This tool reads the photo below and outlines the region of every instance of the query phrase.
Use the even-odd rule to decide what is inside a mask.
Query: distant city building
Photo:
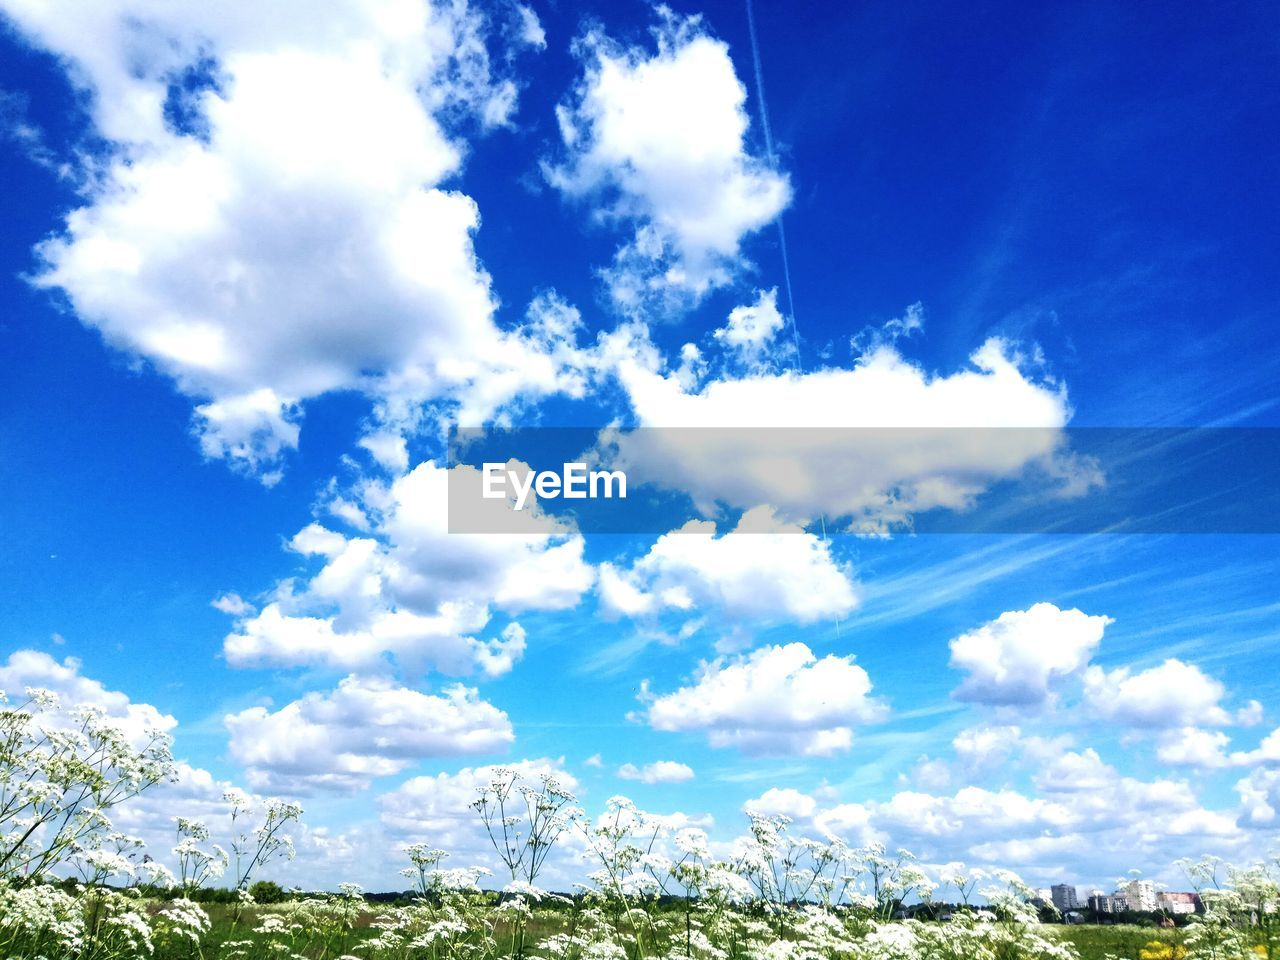
[[[1078,898],[1077,888],[1068,884],[1053,885],[1049,891],[1053,904],[1064,916],[1069,912],[1086,908],[1100,914],[1116,914],[1125,912],[1162,913],[1170,915],[1189,915],[1198,912],[1203,908],[1199,894],[1190,892],[1158,891],[1151,880],[1132,880],[1123,884],[1113,893],[1109,894],[1099,889],[1091,889],[1082,903]]]
[[[1105,894],[1100,891],[1095,891],[1088,897],[1088,905],[1090,909],[1098,913],[1120,913],[1131,909],[1129,902],[1125,894],[1119,892],[1109,895]]]
[[[1154,912],[1159,909],[1156,890],[1153,881],[1136,879],[1131,881],[1121,890],[1116,891],[1117,895],[1123,895],[1127,901],[1128,909],[1141,912]]]
[[[1056,909],[1062,913],[1078,909],[1081,905],[1074,885],[1064,884],[1057,884],[1050,887],[1051,900]]]
[[[1157,894],[1157,909],[1172,914],[1191,914],[1198,911],[1200,903],[1198,893],[1162,891]]]

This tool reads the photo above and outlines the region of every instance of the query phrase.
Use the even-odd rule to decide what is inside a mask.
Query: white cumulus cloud
[[[94,130],[113,145],[91,161],[83,205],[69,214],[62,230],[40,245],[35,284],[64,292],[79,318],[113,346],[152,365],[196,401],[194,426],[206,455],[227,458],[269,483],[279,479],[283,453],[297,445],[304,401],[332,391],[361,391],[372,399],[381,420],[413,423],[416,405],[435,399],[457,404],[465,417],[482,418],[523,391],[557,390],[572,381],[559,353],[526,332],[501,330],[494,321],[495,298],[472,245],[480,217],[474,200],[445,183],[462,169],[466,145],[449,127],[492,128],[509,123],[518,92],[507,65],[516,49],[542,43],[534,16],[502,30],[465,2],[408,4],[376,0],[338,0],[318,16],[305,6],[174,4],[145,0],[112,0],[92,5],[8,0],[0,5],[24,38],[63,59],[71,79],[88,92]]]
[[[599,219],[624,223],[634,230],[606,273],[615,303],[624,310],[688,305],[715,287],[729,283],[743,265],[742,239],[772,221],[791,200],[789,181],[747,150],[746,90],[738,78],[727,45],[711,36],[697,17],[685,19],[659,7],[660,23],[653,31],[657,50],[623,46],[596,29],[578,41],[575,48],[584,66],[584,77],[557,112],[566,155],[562,163],[543,165],[548,180],[569,198],[595,200]]]
[[[290,549],[321,561],[322,567],[306,581],[283,580],[261,610],[244,610],[223,645],[228,662],[235,666],[322,664],[347,671],[382,672],[389,659],[408,669],[434,669],[457,676],[478,672],[492,677],[509,671],[525,650],[526,632],[517,622],[508,623],[495,638],[476,637],[489,626],[495,607],[509,613],[531,610],[562,610],[573,606],[593,582],[594,572],[583,559],[584,539],[532,509],[511,515],[499,501],[487,501],[487,507],[523,522],[525,532],[502,535],[449,533],[449,471],[429,461],[389,483],[368,482],[360,489],[361,506],[377,520],[369,534],[349,535],[312,523],[293,537]]]
[[[1024,611],[1007,611],[996,619],[950,641],[951,666],[965,673],[965,678],[954,694],[958,699],[994,705],[1037,707],[1048,703],[1064,680],[1081,672],[1100,643],[1106,626],[1113,622],[1110,617],[1088,615],[1077,609],[1063,610],[1050,603],[1041,602]]]
[[[653,698],[641,715],[657,731],[704,731],[713,747],[735,747],[748,754],[794,754],[824,756],[848,750],[853,741],[853,727],[882,719],[886,709],[871,696],[872,685],[867,673],[848,656],[827,655],[819,660],[805,644],[797,642],[781,646],[765,647],[745,655],[702,663],[691,685]]]
[[[793,788],[771,787],[758,797],[747,801],[743,804],[743,812],[764,816],[785,816],[798,820],[812,816],[817,807],[817,801],[812,797]]]
[[[1097,883],[1136,867],[1147,873],[1176,877],[1172,864],[1180,856],[1200,857],[1207,849],[1242,858],[1257,842],[1242,826],[1270,829],[1274,820],[1275,782],[1255,773],[1236,785],[1243,799],[1239,811],[1206,806],[1186,781],[1161,778],[1147,780],[1121,774],[1091,748],[1047,758],[1033,779],[1037,791],[964,785],[945,793],[904,789],[881,801],[845,802],[827,808],[814,797],[791,790],[768,792],[757,802],[762,811],[786,813],[796,820],[792,830],[837,835],[855,844],[872,838],[891,846],[908,848],[926,863],[964,862],[972,867],[1012,869],[1035,883],[1057,882],[1065,875]]]
[[[260,705],[223,718],[230,735],[230,754],[245,767],[254,788],[298,791],[310,789],[352,790],[369,785],[372,780],[402,772],[424,758],[496,752],[515,740],[507,714],[479,698],[476,690],[455,684],[433,695],[401,686],[385,679],[348,676],[330,693],[310,693],[274,712]]]
[[[717,516],[722,506],[744,510],[768,504],[786,521],[808,523],[822,516],[855,530],[877,532],[930,509],[968,511],[995,481],[1021,478],[1037,467],[1057,492],[1097,482],[1096,467],[1070,454],[1062,430],[1071,415],[1064,388],[1032,375],[1013,344],[991,338],[972,355],[970,366],[949,374],[929,373],[886,344],[856,358],[851,367],[830,366],[808,372],[759,372],[692,383],[687,369],[664,370],[658,357],[633,341],[627,342],[603,342],[598,353],[623,386],[639,425],[648,429],[602,436],[602,448],[634,483],[651,483],[687,493],[704,516]]]
[[[1092,711],[1103,719],[1133,727],[1150,729],[1201,726],[1223,726],[1232,723],[1232,716],[1220,705],[1226,691],[1221,682],[1207,675],[1193,664],[1170,658],[1156,667],[1135,673],[1128,668],[1119,668],[1108,672],[1099,666],[1091,667],[1084,676],[1085,701]]]
[[[151,733],[169,733],[177,726],[174,716],[163,713],[151,704],[134,702],[123,692],[111,690],[98,680],[85,676],[81,671],[81,661],[71,656],[59,661],[42,651],[20,649],[12,652],[5,663],[0,664],[0,689],[13,705],[24,703],[26,688],[37,688],[54,692],[65,709],[88,707],[101,709],[105,717],[135,743],[144,743]]]
[[[662,760],[647,764],[642,767],[629,763],[622,765],[616,773],[620,779],[637,781],[647,784],[664,784],[681,783],[693,779],[695,775],[693,769],[687,765],[676,761]]]
[[[678,530],[661,536],[646,554],[626,569],[605,563],[600,570],[600,598],[606,610],[633,617],[668,610],[713,610],[732,620],[788,620],[804,623],[848,615],[858,603],[850,569],[833,559],[829,541],[778,521],[767,507],[746,512],[733,532],[716,537],[714,522],[690,521]]]
[[[734,352],[742,359],[749,362],[757,359],[769,346],[784,324],[784,319],[777,307],[777,288],[759,292],[755,303],[736,307],[730,312],[725,326],[714,331],[713,335],[715,339]]]

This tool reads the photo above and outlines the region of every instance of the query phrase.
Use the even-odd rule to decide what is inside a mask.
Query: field
[[[535,780],[501,767],[469,806],[488,864],[451,867],[448,853],[421,841],[402,848],[401,879],[413,889],[397,902],[377,904],[355,884],[335,883],[337,892],[293,895],[260,878],[263,868],[285,869],[303,812],[299,804],[228,791],[226,812],[215,825],[175,815],[170,849],[148,854],[143,840],[114,829],[107,812],[175,773],[167,741],[153,738],[140,749],[95,712],[59,717],[55,700],[36,690],[28,703],[0,711],[0,953],[4,960],[495,960],[1154,960],[1253,960],[1280,957],[1280,889],[1272,862],[1237,868],[1212,860],[1185,868],[1201,885],[1207,912],[1184,931],[1042,924],[1037,892],[1010,871],[957,864],[929,868],[906,850],[889,851],[877,841],[854,847],[837,837],[797,837],[787,816],[748,815],[748,830],[734,841],[714,843],[704,831],[649,814],[617,796],[593,816],[549,773]],[[570,897],[543,888],[549,868],[581,878]],[[917,904],[929,901],[947,920],[907,919]]]
[[[203,956],[251,958],[291,955],[315,959],[373,954],[380,927],[391,912],[361,905],[346,914],[350,924],[324,925],[313,908],[251,908],[239,911],[225,905],[210,908],[211,927],[202,939]],[[1185,940],[1185,931],[1126,925],[1107,926],[1046,924],[1040,929],[1046,940],[1070,946],[1078,960],[1175,960],[1188,955],[1175,952]],[[537,910],[524,922],[525,951],[529,957],[564,957],[559,946],[572,934],[576,918],[569,910]],[[499,951],[510,944],[517,928],[509,921],[495,914],[487,937],[471,940],[474,949],[483,951],[485,938]],[[302,923],[297,937],[281,936],[282,927],[272,919],[278,916],[289,917],[289,926]],[[959,960],[965,954],[917,953],[912,958],[947,957]],[[476,955],[456,941],[451,948],[460,956]],[[678,929],[683,919],[675,912],[665,919]],[[877,956],[835,950],[829,956]],[[1014,952],[998,956],[1030,957],[1042,954]],[[1244,955],[1250,959],[1266,954],[1252,951]],[[715,955],[694,950],[696,956]]]
[[[1044,931],[1050,938],[1073,947],[1079,960],[1172,960],[1180,955],[1172,951],[1185,940],[1185,931],[1126,925],[1106,926],[1045,924]],[[237,947],[225,948],[226,943],[256,944],[251,950],[264,956],[279,952],[272,950],[273,937],[252,932],[269,912],[261,910],[246,911],[236,925],[230,908],[219,907],[209,910],[213,926],[203,941],[207,956],[232,955]],[[525,927],[531,955],[548,954],[536,944],[567,933],[573,920],[565,913],[559,911],[538,913]],[[356,916],[350,934],[326,945],[339,952],[302,951],[305,957],[340,956],[348,950],[360,950],[358,944],[377,935],[372,925],[380,914],[376,911],[361,910]],[[493,940],[499,943],[510,940],[513,931],[510,923],[500,920],[493,929]]]
[[[1073,947],[1079,960],[1172,960],[1179,956],[1173,950],[1185,940],[1185,931],[1126,925],[1105,926],[1076,924],[1071,926],[1051,924],[1044,927],[1049,938]],[[545,952],[537,948],[537,943],[567,932],[570,925],[569,918],[560,913],[540,915],[527,926],[526,934],[531,944],[530,952],[535,955]],[[213,914],[214,922],[208,941],[210,945],[243,939],[244,933],[238,935],[232,925],[229,911],[224,909]],[[356,924],[351,943],[370,935],[369,925],[376,917],[377,913],[363,913]],[[494,930],[494,940],[500,942],[509,940],[512,930],[509,923],[498,923]]]
[[[1082,960],[1105,960],[1109,957],[1123,958],[1123,960],[1163,960],[1176,957],[1173,948],[1182,944],[1185,939],[1185,931],[1125,925],[1103,926],[1077,924],[1069,926],[1055,926],[1054,931],[1061,940],[1074,946]],[[1157,944],[1169,949],[1165,954]]]
[[[754,905],[721,911],[707,905],[636,903],[629,910],[605,898],[564,900],[552,894],[499,900],[494,893],[438,893],[429,897],[381,906],[352,893],[336,896],[314,895],[272,905],[211,905],[205,913],[193,904],[152,900],[133,903],[152,933],[145,944],[101,932],[88,953],[38,949],[51,946],[4,935],[7,918],[0,911],[0,941],[6,958],[67,957],[111,960],[147,956],[165,960],[189,960],[193,958],[331,960],[340,958],[460,960],[519,958],[554,960],[677,960],[683,956],[703,960],[1087,960],[1255,960],[1266,955],[1266,930],[1256,929],[1243,938],[1234,931],[1201,949],[1186,946],[1189,931],[1147,927],[1040,924],[1017,915],[960,915],[948,922],[881,921],[863,911],[796,908],[773,914]]]
[[[513,937],[523,935],[526,957],[565,957],[562,946],[582,924],[582,916],[562,907],[533,911],[517,931],[517,925],[489,906],[490,918],[477,926],[486,932],[436,945],[439,951],[385,954],[378,938],[384,935],[387,920],[404,908],[381,908],[361,903],[335,910],[315,900],[305,903],[241,909],[223,905],[209,907],[210,927],[200,940],[203,956],[249,959],[283,956],[322,958],[379,955],[416,956],[456,956],[509,955]],[[1185,931],[1126,925],[1106,926],[1044,924],[1039,931],[1047,943],[1057,942],[1072,947],[1078,960],[1174,960],[1187,955],[1173,952],[1185,940]],[[659,925],[665,924],[677,932],[674,956],[685,956],[678,934],[684,918],[678,910],[653,913]],[[945,957],[960,960],[964,953],[923,952],[900,956],[916,958]],[[826,955],[871,959],[880,955],[836,949]],[[1000,957],[1050,957],[1053,953],[1011,952]],[[716,953],[695,948],[692,955],[710,957]],[[760,955],[744,943],[743,956]],[[601,954],[598,949],[582,951],[582,957]],[[1249,952],[1249,960],[1264,954]]]

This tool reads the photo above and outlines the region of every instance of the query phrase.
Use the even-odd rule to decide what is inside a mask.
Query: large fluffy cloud
[[[789,181],[747,150],[746,90],[737,77],[727,46],[707,33],[699,18],[683,19],[660,7],[661,23],[653,30],[657,51],[621,45],[595,29],[576,43],[586,72],[570,98],[557,112],[567,155],[563,162],[544,166],[549,181],[569,197],[595,199],[600,219],[624,222],[635,229],[631,239],[621,247],[607,275],[615,302],[626,311],[656,304],[667,307],[696,300],[711,288],[728,283],[742,263],[742,238],[772,221],[791,199]]]
[[[1195,665],[1171,658],[1155,667],[1135,673],[1128,668],[1119,668],[1109,672],[1100,667],[1091,667],[1084,676],[1085,700],[1094,712],[1107,720],[1129,726],[1152,729],[1194,726],[1223,726],[1232,722],[1232,717],[1220,704],[1227,690],[1221,682],[1205,674]]]
[[[1241,808],[1239,823],[1245,828],[1274,830],[1277,825],[1277,811],[1280,807],[1280,769],[1257,768],[1235,784],[1235,789],[1241,800]]]
[[[103,715],[135,742],[144,742],[151,733],[169,733],[177,724],[175,717],[163,713],[151,704],[134,702],[123,692],[110,690],[98,680],[85,676],[81,671],[81,661],[69,656],[60,662],[45,652],[29,649],[20,649],[12,652],[6,662],[0,666],[0,689],[14,706],[26,701],[25,692],[29,687],[47,690],[57,695],[60,703],[65,709],[94,708],[102,711]]]
[[[583,539],[531,509],[515,515],[525,531],[506,535],[450,534],[448,521],[449,471],[428,461],[389,484],[366,483],[359,492],[359,503],[342,501],[370,524],[371,532],[349,535],[312,523],[291,540],[292,550],[323,562],[318,572],[303,583],[284,581],[261,610],[243,610],[223,647],[229,663],[237,666],[322,664],[344,670],[378,671],[387,667],[389,658],[410,669],[432,668],[458,676],[478,672],[491,676],[506,672],[525,650],[525,632],[517,623],[508,623],[499,636],[483,639],[474,635],[489,626],[493,606],[507,612],[562,609],[573,606],[592,582],[593,572],[583,559]],[[489,509],[504,509],[505,504],[488,500]]]
[[[716,537],[714,522],[692,520],[680,529],[660,537],[645,555],[626,569],[605,563],[600,569],[600,595],[606,609],[635,617],[668,609],[694,611],[709,609],[731,619],[785,619],[805,623],[849,614],[857,602],[850,571],[832,557],[830,544],[817,536],[778,522],[766,507],[746,513],[732,533]]]
[[[870,840],[905,847],[929,863],[965,862],[973,866],[1014,869],[1035,883],[1063,882],[1103,884],[1133,868],[1173,883],[1181,878],[1172,865],[1179,856],[1198,857],[1210,850],[1239,858],[1251,856],[1257,841],[1235,822],[1240,815],[1260,829],[1272,827],[1275,784],[1257,773],[1237,784],[1244,812],[1206,805],[1188,782],[1162,777],[1147,779],[1122,774],[1091,749],[1045,756],[1034,778],[1035,791],[968,784],[946,793],[904,789],[881,801],[828,804],[800,791],[771,789],[745,806],[752,811],[787,814],[796,820],[792,831],[834,835],[856,844]]]
[[[71,78],[90,93],[92,122],[113,150],[95,158],[84,205],[69,215],[64,230],[41,245],[36,284],[64,292],[79,317],[113,345],[152,364],[198,402],[196,424],[204,451],[249,467],[269,481],[278,476],[280,452],[296,445],[303,401],[330,391],[359,389],[377,400],[384,417],[412,420],[416,403],[441,397],[458,402],[467,417],[483,417],[522,390],[556,390],[572,381],[562,349],[548,344],[536,328],[504,333],[494,322],[494,299],[471,242],[480,220],[474,201],[446,184],[460,169],[465,148],[441,122],[469,117],[471,129],[503,125],[513,112],[517,89],[505,72],[511,50],[492,58],[488,50],[498,36],[534,38],[527,29],[498,29],[464,2],[407,4],[384,0],[348,0],[326,6],[323,16],[281,5],[175,5],[146,0],[115,0],[86,9],[82,5],[8,0],[1,6],[24,36],[66,60]],[[531,15],[512,5],[508,11],[523,22]]]
[[[476,690],[455,684],[434,695],[399,686],[389,680],[349,676],[330,694],[311,693],[273,712],[264,707],[254,707],[226,717],[232,756],[246,768],[250,783],[257,788],[299,791],[309,788],[346,790],[366,786],[371,780],[401,772],[423,758],[495,752],[515,740],[507,714],[479,698]]]
[[[1041,602],[1024,611],[1007,611],[989,623],[953,639],[950,643],[952,666],[964,672],[965,678],[954,694],[957,698],[986,704],[1037,707],[1048,702],[1064,679],[1080,673],[1101,641],[1105,627],[1113,621],[1109,617],[1088,615],[1077,609],[1063,610],[1052,604]]]
[[[950,374],[933,374],[908,361],[889,344],[857,357],[849,368],[834,366],[807,372],[727,374],[703,380],[684,367],[664,370],[649,351],[607,343],[602,345],[643,429],[605,439],[605,450],[634,483],[647,482],[686,492],[705,515],[714,515],[722,505],[743,510],[770,504],[786,521],[811,522],[824,515],[859,530],[879,531],[929,509],[968,510],[994,482],[1022,477],[1034,466],[1057,493],[1074,493],[1097,481],[1095,467],[1070,455],[1061,430],[1071,415],[1066,395],[1060,385],[1037,378],[1012,344],[993,338],[972,354],[970,366]]]
[[[657,731],[704,731],[713,747],[736,747],[749,754],[795,754],[823,756],[847,750],[852,744],[854,726],[882,719],[885,708],[871,696],[872,685],[867,673],[848,656],[827,655],[819,660],[803,642],[762,648],[746,655],[703,663],[691,685],[652,698],[641,715]]]
[[[1117,874],[1132,868],[1167,868],[1178,855],[1199,856],[1210,843],[1220,849],[1239,848],[1243,840],[1229,813],[1204,809],[1189,783],[1165,778],[1146,780],[1120,774],[1090,749],[1077,753],[1068,752],[1049,759],[1035,779],[1039,796],[1008,788],[994,790],[968,785],[949,797],[907,792],[896,795],[877,810],[876,822],[925,856],[1005,864],[1044,877],[1072,862],[1075,873],[1089,860],[1080,850],[1115,849],[1117,856],[1095,857],[1088,867],[1096,871],[1104,861]]]

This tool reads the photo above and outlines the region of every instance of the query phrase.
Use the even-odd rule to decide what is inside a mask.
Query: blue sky
[[[730,840],[749,806],[796,817],[797,828],[907,846],[927,860],[1011,866],[1035,881],[1101,884],[1132,867],[1174,882],[1181,855],[1261,856],[1276,843],[1280,691],[1274,678],[1280,551],[1268,535],[902,536],[727,535],[737,514],[719,516],[719,535],[462,537],[441,529],[442,432],[452,423],[768,426],[1277,426],[1275,10],[1263,4],[1118,10],[1111,5],[895,4],[755,9],[775,160],[768,157],[742,5],[420,5],[351,0],[318,19],[289,15],[288,3],[180,13],[140,0],[111,0],[81,18],[55,5],[5,0],[0,71],[0,346],[2,687],[39,684],[171,727],[189,782],[129,821],[144,834],[180,803],[212,816],[224,782],[302,798],[309,824],[294,873],[301,883],[393,885],[398,846],[420,839],[482,857],[473,828],[445,812],[494,762],[558,768],[592,810],[617,792]],[[662,761],[687,767],[675,782],[643,783],[625,774]],[[794,304],[788,303],[777,223],[785,222]]]

